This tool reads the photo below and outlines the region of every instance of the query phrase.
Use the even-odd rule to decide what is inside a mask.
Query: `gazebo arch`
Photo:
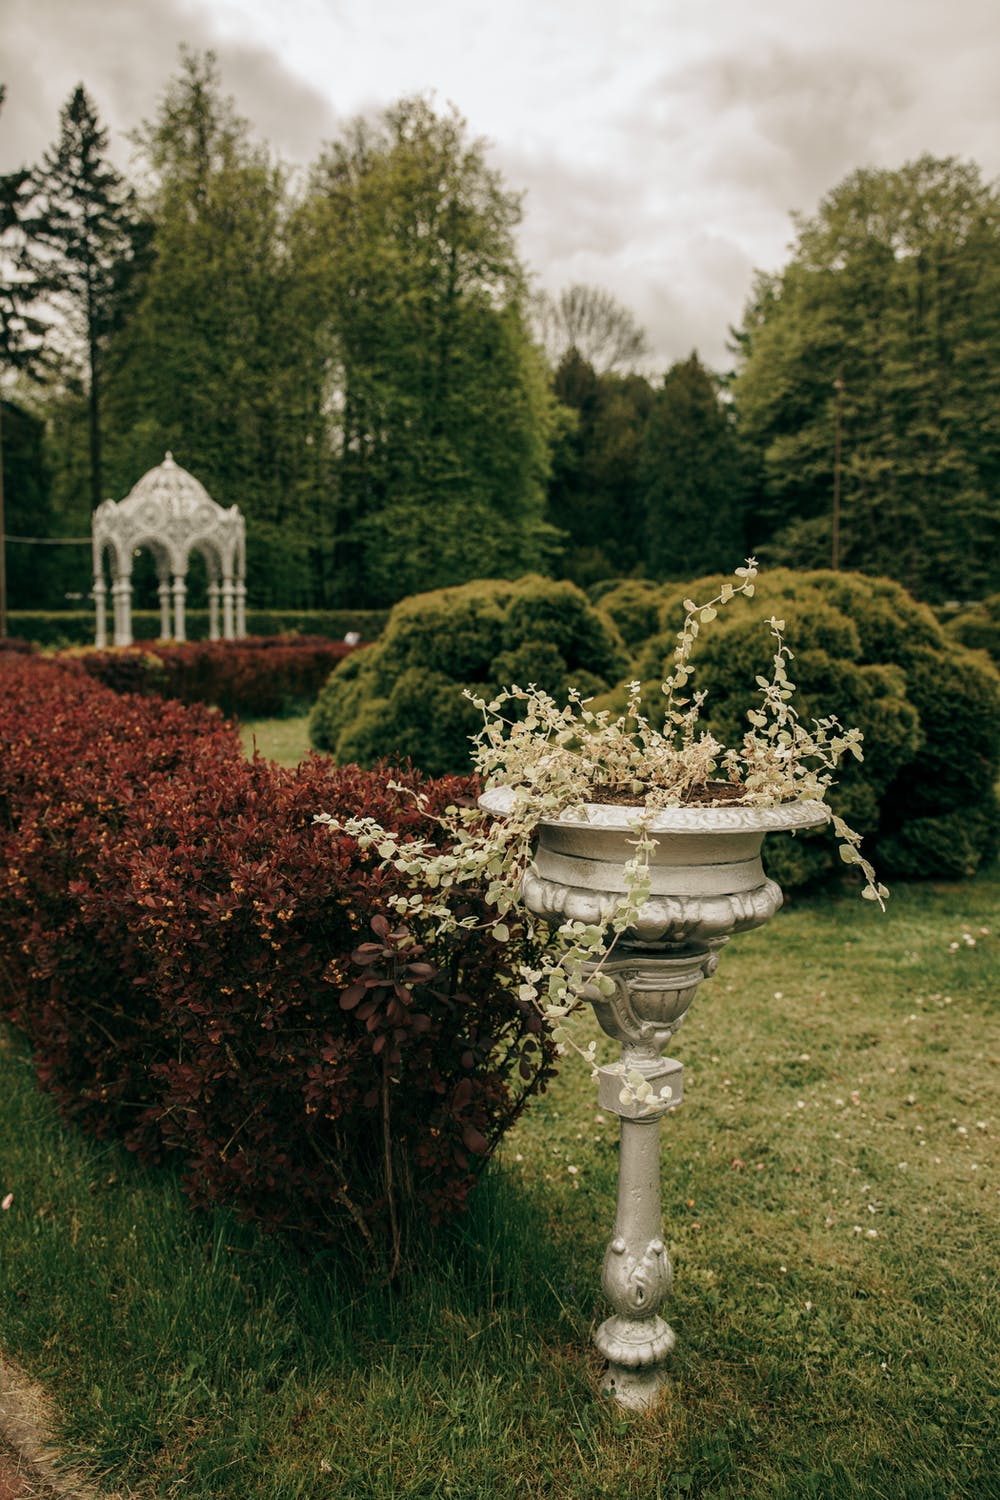
[[[213,640],[245,637],[245,524],[237,505],[225,509],[213,501],[202,484],[175,462],[169,451],[162,464],[148,471],[121,502],[106,499],[94,512],[92,532],[97,647],[107,646],[107,589],[104,564],[105,552],[110,558],[113,645],[132,645],[131,602],[132,561],[136,551],[148,546],[156,561],[161,618],[160,639],[185,640],[186,575],[191,552],[198,551],[205,560],[208,581],[209,637]]]

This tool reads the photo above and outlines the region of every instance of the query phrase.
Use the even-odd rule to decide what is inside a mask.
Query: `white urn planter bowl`
[[[717,967],[718,951],[731,935],[763,925],[783,903],[780,888],[764,874],[760,854],[765,834],[825,825],[830,813],[822,802],[803,800],[772,806],[679,807],[647,813],[637,806],[590,804],[565,810],[559,817],[538,822],[535,856],[522,882],[521,899],[530,911],[557,924],[569,920],[608,925],[628,889],[624,867],[634,854],[637,820],[655,843],[649,863],[650,893],[601,969],[615,984],[607,998],[588,985],[583,992],[604,1031],[621,1045],[621,1062],[598,1069],[598,1106],[620,1117],[620,1141],[617,1216],[604,1261],[602,1286],[616,1312],[599,1327],[594,1341],[608,1363],[601,1389],[626,1407],[644,1408],[658,1398],[666,1382],[665,1363],[676,1338],[658,1310],[672,1288],[672,1274],[661,1227],[659,1126],[662,1116],[682,1102],[683,1068],[662,1052],[685,1017],[699,985]],[[520,794],[503,785],[484,792],[479,805],[497,817],[511,813]],[[625,1075],[638,1075],[650,1086],[641,1100],[623,1088]]]

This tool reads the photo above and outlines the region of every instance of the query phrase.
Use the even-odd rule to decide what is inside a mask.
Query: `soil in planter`
[[[740,783],[711,781],[689,788],[684,796],[682,806],[717,806],[742,803],[744,788]],[[608,784],[595,786],[588,792],[586,800],[591,804],[637,806],[645,806],[645,797]]]

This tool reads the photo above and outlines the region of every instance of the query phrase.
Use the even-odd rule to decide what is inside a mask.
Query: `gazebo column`
[[[209,639],[216,642],[219,638],[219,615],[220,587],[217,580],[211,579],[207,585],[209,616]]]
[[[227,574],[223,576],[222,585],[223,627],[223,637],[227,640],[234,639],[234,582],[232,577]]]
[[[107,587],[102,573],[97,573],[94,578],[93,593],[96,619],[95,640],[95,645],[99,650],[107,647],[107,626],[106,611]]]
[[[185,607],[186,587],[183,575],[175,574],[172,587],[174,606],[174,639],[180,642],[184,642],[186,638],[185,631]]]
[[[162,574],[159,579],[158,588],[158,595],[160,611],[160,640],[166,640],[171,638],[171,589],[170,578],[168,574]]]
[[[128,646],[132,644],[130,601],[131,591],[130,577],[126,576],[114,578],[112,585],[112,593],[114,605],[114,645],[119,646]]]
[[[246,585],[242,578],[237,578],[235,585],[235,634],[237,639],[243,639],[246,635]]]

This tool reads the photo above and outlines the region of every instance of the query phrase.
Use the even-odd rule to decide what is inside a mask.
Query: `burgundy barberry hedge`
[[[322,637],[248,637],[238,641],[150,642],[135,647],[67,652],[68,658],[80,661],[89,675],[120,693],[157,694],[184,702],[215,705],[225,714],[246,717],[278,716],[307,710],[335,666],[356,647]]]
[[[63,1116],[100,1135],[117,1134],[146,1161],[180,1158],[187,1192],[197,1205],[228,1204],[265,1226],[328,1241],[348,1235],[376,1263],[393,1265],[415,1216],[435,1221],[462,1208],[477,1171],[529,1099],[552,1074],[555,1049],[537,1014],[508,987],[512,965],[532,956],[513,923],[507,945],[471,929],[422,951],[391,919],[386,902],[399,880],[352,840],[313,822],[315,812],[364,813],[424,838],[436,828],[395,790],[387,769],[334,768],[316,756],[294,770],[241,757],[235,727],[208,710],[112,692],[73,666],[10,655],[0,662],[0,1011],[31,1040],[40,1083],[55,1096]],[[398,779],[425,792],[432,810],[475,794],[470,778],[429,780],[407,770]]]

